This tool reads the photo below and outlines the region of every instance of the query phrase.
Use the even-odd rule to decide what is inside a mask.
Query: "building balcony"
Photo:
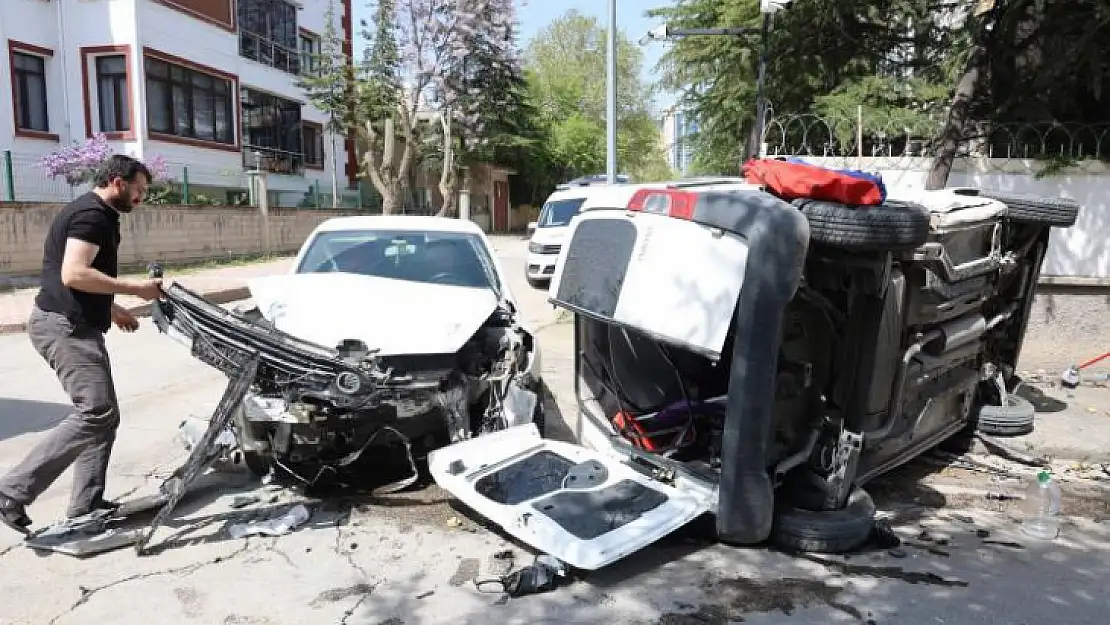
[[[259,169],[271,173],[286,175],[304,175],[304,158],[302,154],[273,148],[244,144],[242,154],[243,167],[247,170]]]
[[[240,56],[260,63],[290,74],[299,75],[300,71],[300,53],[297,49],[284,46],[273,42],[263,37],[241,29],[240,34]]]

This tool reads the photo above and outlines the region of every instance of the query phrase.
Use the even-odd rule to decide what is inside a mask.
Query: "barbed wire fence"
[[[914,168],[928,162],[938,154],[939,142],[936,138],[941,128],[941,120],[895,113],[848,116],[825,116],[813,114],[784,114],[768,118],[763,137],[767,157],[807,157],[839,160],[847,163],[855,159],[884,159],[886,167],[897,168],[899,160],[907,167]],[[959,143],[957,159],[979,159],[990,167],[1005,168],[1014,165],[1032,167],[1031,162],[1041,162],[1076,170],[1104,171],[1110,163],[1110,123],[1102,124],[1065,123],[1049,121],[1004,123],[972,122]]]
[[[242,167],[223,167],[198,163],[166,160],[167,174],[164,182],[153,186],[145,202],[155,205],[227,206],[249,206],[248,176]],[[7,150],[0,152],[0,202],[57,203],[67,202],[90,189],[92,184],[87,183],[70,186],[63,177],[52,178],[41,164],[42,154],[29,154]],[[273,181],[270,185],[270,206],[276,208],[299,208],[330,209],[332,205],[330,182],[316,177],[305,190],[303,184]],[[340,197],[340,209],[374,210],[376,194],[364,192],[361,184],[359,189],[348,189],[345,183],[341,182]]]

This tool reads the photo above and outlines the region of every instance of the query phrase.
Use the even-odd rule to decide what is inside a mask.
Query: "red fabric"
[[[749,183],[765,185],[769,191],[787,201],[801,198],[834,202],[856,206],[869,206],[881,204],[883,195],[881,188],[872,181],[812,165],[768,159],[751,159],[743,166],[743,173]]]

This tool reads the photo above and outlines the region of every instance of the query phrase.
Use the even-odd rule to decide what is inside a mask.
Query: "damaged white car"
[[[310,484],[357,461],[368,449],[388,447],[403,451],[413,472],[400,486],[415,481],[415,460],[440,446],[515,425],[543,422],[539,349],[533,332],[528,329],[486,235],[473,222],[447,218],[399,216],[331,218],[311,233],[297,255],[290,273],[248,281],[254,307],[231,310],[212,304],[181,285],[170,284],[151,313],[159,330],[189,347],[196,358],[232,377],[254,352],[260,355],[259,373],[230,421],[246,464],[259,476],[278,470]]]

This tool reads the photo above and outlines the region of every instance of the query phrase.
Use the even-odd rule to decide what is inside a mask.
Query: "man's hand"
[[[162,286],[162,279],[145,279],[141,280],[129,281],[126,292],[131,295],[138,297],[146,301],[150,301],[156,299],[162,295],[161,284]]]
[[[121,330],[125,332],[133,332],[139,328],[139,322],[137,318],[128,311],[118,305],[113,304],[111,311],[112,322]]]

